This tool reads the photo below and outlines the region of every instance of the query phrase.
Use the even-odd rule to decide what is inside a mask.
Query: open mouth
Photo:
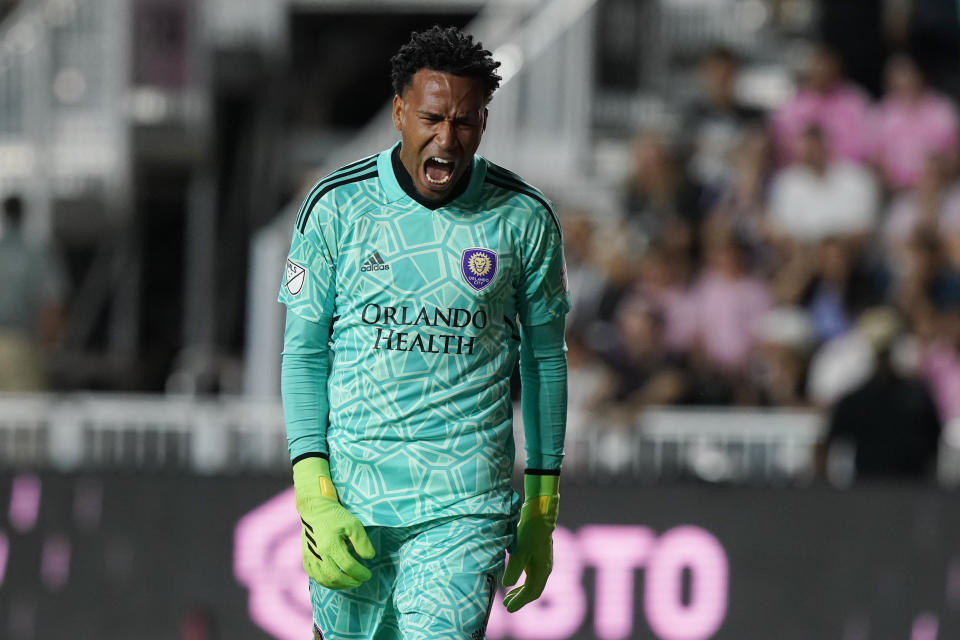
[[[451,182],[456,165],[455,160],[441,158],[434,156],[427,159],[424,165],[424,169],[425,181],[428,186],[439,188],[445,187]]]

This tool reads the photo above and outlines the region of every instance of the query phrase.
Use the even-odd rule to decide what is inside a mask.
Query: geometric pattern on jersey
[[[513,539],[513,525],[505,519],[493,517],[459,517],[437,523],[424,523],[410,527],[371,527],[366,530],[376,552],[374,559],[362,562],[371,570],[372,578],[355,589],[329,590],[310,580],[310,591],[315,625],[327,640],[464,640],[468,638],[482,638],[494,596],[504,570],[504,552]]]
[[[526,325],[544,324],[568,312],[560,226],[546,197],[519,177],[475,155],[468,186],[455,200],[433,211],[422,206],[402,189],[394,174],[390,149],[342,168],[318,182],[305,199],[297,217],[288,261],[305,271],[293,290],[282,281],[279,298],[292,312],[311,322],[332,318],[327,442],[332,476],[343,504],[366,525],[401,526],[457,514],[516,514],[518,499],[510,484],[514,454],[509,380],[519,345],[518,321]],[[292,457],[308,452],[291,450]]]

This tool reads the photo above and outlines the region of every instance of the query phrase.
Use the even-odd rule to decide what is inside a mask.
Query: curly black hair
[[[455,27],[442,27],[436,25],[429,29],[419,32],[412,32],[410,40],[391,58],[391,81],[396,95],[402,95],[403,90],[411,84],[413,76],[421,69],[428,69],[458,76],[479,78],[483,83],[485,103],[489,103],[492,96],[500,84],[501,78],[495,71],[501,64],[494,60],[490,51],[485,49],[468,34],[464,33]]]

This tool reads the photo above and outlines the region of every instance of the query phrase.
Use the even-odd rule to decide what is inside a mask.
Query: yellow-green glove
[[[297,509],[302,523],[302,542],[303,564],[306,573],[324,587],[332,589],[343,589],[356,587],[371,577],[371,572],[354,557],[347,542],[361,558],[369,559],[374,557],[375,551],[361,523],[340,504],[336,490],[331,480],[328,460],[318,457],[309,457],[298,461],[293,467],[293,477]]]
[[[525,501],[522,507],[517,532],[516,551],[510,555],[502,581],[505,586],[515,585],[523,571],[526,575],[524,584],[509,591],[504,599],[504,605],[509,612],[514,612],[541,596],[553,566],[553,547],[552,534],[556,525],[559,501],[558,485],[560,477],[553,475],[526,475],[524,479]]]

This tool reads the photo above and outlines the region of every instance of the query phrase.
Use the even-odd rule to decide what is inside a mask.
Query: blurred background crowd
[[[881,91],[876,96],[847,74],[838,50],[817,42],[801,62],[795,94],[774,110],[764,111],[739,102],[734,90],[740,61],[735,51],[718,45],[700,60],[701,88],[691,103],[674,105],[680,114],[675,131],[641,129],[632,142],[631,171],[619,188],[618,217],[600,221],[586,211],[566,210],[564,222],[573,303],[568,338],[576,429],[589,429],[602,414],[607,424],[630,423],[636,412],[652,405],[747,405],[820,408],[834,413],[833,429],[868,441],[883,440],[875,464],[922,468],[936,449],[941,425],[960,417],[960,187],[957,177],[958,123],[955,97],[930,78],[953,59],[925,62],[905,45],[884,58]]]
[[[639,416],[654,406],[803,410],[824,418],[826,439],[854,442],[859,470],[921,475],[930,471],[940,442],[960,427],[960,6],[952,0],[745,0],[303,1],[230,3],[224,0],[133,0],[116,4],[67,0],[5,0],[0,6],[0,392],[128,391],[195,396],[277,397],[281,311],[275,300],[292,214],[306,188],[329,170],[386,146],[396,137],[382,108],[390,98],[387,60],[412,31],[438,22],[470,27],[503,64],[504,87],[495,98],[482,152],[543,187],[562,215],[573,308],[568,319],[571,441],[603,435],[614,453]]]

